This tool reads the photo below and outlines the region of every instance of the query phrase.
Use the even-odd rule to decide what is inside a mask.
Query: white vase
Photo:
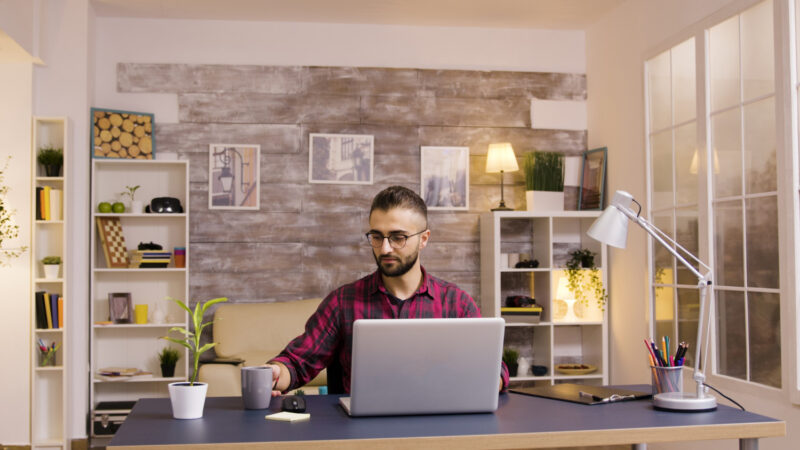
[[[136,214],[143,213],[143,202],[138,200],[136,200],[131,202],[130,207],[130,212]]]
[[[553,192],[549,191],[526,191],[526,207],[527,211],[534,211],[538,212],[547,211],[564,211],[564,192],[562,191]]]
[[[60,264],[43,264],[44,272],[44,277],[47,279],[57,279],[59,275]]]
[[[204,405],[208,387],[207,383],[195,382],[193,386],[186,382],[175,382],[168,385],[169,394],[174,418],[179,419],[193,419],[202,417]]]
[[[518,359],[518,365],[517,376],[526,376],[530,373],[529,372],[531,366],[529,361],[527,358],[520,356]]]

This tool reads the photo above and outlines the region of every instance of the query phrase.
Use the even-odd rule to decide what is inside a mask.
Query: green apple
[[[98,204],[98,211],[101,213],[108,213],[112,212],[112,205],[108,202],[102,202]]]
[[[111,207],[112,211],[115,213],[124,213],[125,211],[125,206],[123,203],[119,202],[115,202]]]

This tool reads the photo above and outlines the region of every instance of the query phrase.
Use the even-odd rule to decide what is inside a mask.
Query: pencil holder
[[[49,349],[43,352],[40,351],[38,361],[40,367],[51,367],[56,365],[56,349]]]
[[[682,366],[671,366],[667,367],[657,366],[651,366],[652,392],[655,396],[655,394],[670,392],[682,392],[683,388]]]

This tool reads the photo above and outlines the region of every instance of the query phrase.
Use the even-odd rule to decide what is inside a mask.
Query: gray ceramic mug
[[[242,367],[241,372],[242,400],[246,409],[265,409],[269,407],[271,398],[272,384],[273,380],[271,367],[255,366]]]

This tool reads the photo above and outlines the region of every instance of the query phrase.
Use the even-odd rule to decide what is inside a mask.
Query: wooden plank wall
[[[336,287],[374,271],[375,265],[362,234],[367,230],[367,213],[373,195],[389,185],[400,184],[420,192],[420,145],[466,146],[470,148],[470,208],[467,212],[429,211],[431,243],[420,258],[429,272],[458,284],[477,299],[480,293],[478,216],[499,203],[499,175],[484,173],[487,146],[493,142],[512,142],[518,157],[535,149],[578,155],[586,149],[586,131],[531,130],[530,99],[586,100],[585,74],[332,67],[297,67],[120,63],[117,68],[117,91],[127,93],[177,93],[179,124],[156,123],[156,153],[171,152],[191,161],[190,238],[191,302],[225,295],[233,302],[285,301],[323,296]],[[257,211],[208,210],[208,146],[211,142],[261,145],[261,208]],[[308,184],[308,133],[343,133],[375,135],[374,186]],[[525,209],[522,172],[506,174],[506,201],[512,208]],[[576,191],[567,190],[568,209],[575,209]]]

